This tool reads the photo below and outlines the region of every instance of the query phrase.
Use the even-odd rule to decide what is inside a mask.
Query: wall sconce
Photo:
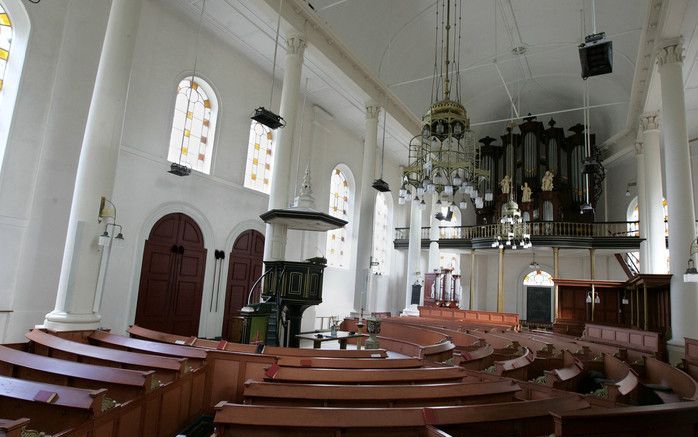
[[[102,196],[100,200],[100,203],[98,215],[98,222],[101,223],[103,219],[111,218],[116,223],[116,217],[117,211],[115,205],[109,200]]]
[[[122,247],[125,240],[122,231],[122,226],[114,223],[107,223],[104,231],[99,237],[98,246],[111,246],[113,241],[114,246],[118,247]],[[114,235],[118,227],[118,232],[114,237]],[[109,230],[110,226],[112,229],[110,234]]]
[[[684,282],[698,282],[698,271],[695,266],[695,263],[693,257],[698,251],[698,237],[692,241],[689,250],[689,257],[687,263],[687,268],[684,275]]]
[[[626,188],[625,196],[628,197],[630,197],[631,193],[630,192],[630,187],[636,187],[637,185],[637,183],[635,182],[629,182],[631,183],[627,183]]]
[[[594,304],[600,304],[600,297],[598,292],[594,291],[593,293],[594,297]],[[592,303],[592,291],[587,292],[586,303]]]

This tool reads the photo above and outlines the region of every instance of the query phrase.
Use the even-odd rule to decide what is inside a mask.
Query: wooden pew
[[[0,346],[0,375],[34,381],[94,390],[101,389],[108,389],[109,397],[120,403],[124,403],[144,395],[160,385],[153,380],[154,371],[140,371],[100,366],[69,361],[23,352]]]
[[[19,418],[21,419],[14,420],[0,419],[0,437],[21,437],[23,432],[29,425],[30,420],[27,418]]]
[[[202,411],[205,405],[205,395],[207,379],[206,366],[194,369],[189,366],[186,358],[176,358],[117,350],[71,341],[37,330],[31,330],[26,335],[31,342],[30,346],[34,353],[62,359],[117,368],[140,370],[153,370],[155,380],[164,385],[146,400],[147,415],[161,415],[158,419],[147,423],[144,429],[145,435],[170,435]]]
[[[461,382],[465,375],[465,371],[458,367],[444,367],[409,369],[326,369],[281,367],[277,365],[273,365],[266,370],[264,380],[297,383],[326,384],[418,384],[445,382]]]
[[[494,374],[524,381],[528,380],[528,368],[534,359],[532,354],[529,349],[524,348],[524,352],[521,356],[508,360],[494,362]]]
[[[651,437],[694,437],[698,428],[698,402],[693,401],[677,404],[631,407],[603,410],[599,409],[551,413],[555,421],[555,437],[581,436],[590,437],[644,436]]]
[[[686,373],[668,364],[651,357],[644,357],[644,368],[643,383],[648,383],[653,385],[650,387],[664,403],[668,403],[684,401],[694,401],[698,400],[698,383]],[[653,386],[661,386],[670,389],[670,391],[666,391]]]
[[[423,366],[423,360],[415,358],[383,359],[372,359],[358,358],[354,359],[338,358],[316,357],[307,357],[281,356],[277,358],[277,364],[282,367],[300,367],[323,368],[346,369],[387,369],[410,368],[418,368]]]
[[[76,428],[103,414],[110,407],[102,408],[109,403],[104,403],[106,390],[89,390],[42,383],[0,376],[0,410],[3,416],[12,418],[31,417],[32,427],[38,430],[52,434],[59,433],[71,428]]]
[[[494,349],[483,341],[483,346],[477,349],[468,351],[459,351],[457,357],[454,353],[454,365],[457,365],[466,369],[477,370],[483,370],[493,365],[494,359],[493,355],[494,353]]]
[[[103,331],[94,331],[88,338],[93,344],[110,348],[135,352],[146,353],[172,357],[185,358],[188,360],[188,364],[193,368],[198,368],[204,365],[206,358],[206,351],[186,346],[166,344],[164,343],[131,338],[113,334]]]
[[[698,340],[685,337],[685,356],[682,361],[683,370],[690,375],[693,379],[698,381]]]
[[[595,394],[612,403],[628,403],[635,402],[640,384],[638,376],[635,370],[630,367],[627,363],[611,355],[603,354],[603,359],[586,361],[586,367],[590,370],[595,370],[604,374],[609,381],[603,382],[603,390]]]
[[[429,307],[419,306],[420,317],[440,318],[461,320],[490,325],[498,325],[507,327],[516,328],[520,325],[518,313],[503,313],[483,311],[473,310],[467,310],[439,307]]]
[[[417,386],[411,385],[340,385],[272,383],[251,381],[245,383],[244,404],[295,406],[333,407],[388,408],[414,406],[433,406],[466,405],[515,401],[514,394],[520,390],[519,386],[511,380],[503,379],[496,382],[431,384]]]
[[[261,406],[221,403],[216,406],[215,424],[221,437],[243,435],[247,437],[278,435],[293,435],[309,437],[324,436],[414,436],[423,437],[425,426],[434,426],[448,434],[455,435],[501,436],[505,435],[536,436],[553,433],[554,424],[549,411],[564,412],[590,407],[580,396],[571,395],[563,397],[543,399],[521,402],[459,406],[384,409],[380,408],[334,408]]]
[[[563,351],[563,367],[559,369],[555,369],[545,372],[544,376],[546,385],[559,389],[570,391],[576,391],[579,381],[583,375],[583,365],[581,361],[577,359],[568,351]]]
[[[250,353],[257,353],[258,344],[244,344],[222,341],[218,341],[199,339],[195,337],[185,337],[147,329],[133,325],[127,330],[132,337],[172,344],[182,345],[186,345],[209,350],[222,350],[231,352]],[[261,354],[277,356],[325,357],[334,358],[386,358],[387,354],[384,349],[366,350],[350,350],[316,349],[284,348],[282,347],[264,346]]]
[[[665,358],[665,343],[660,337],[660,333],[618,327],[592,324],[586,323],[581,339],[587,341],[615,346],[627,349],[632,359],[637,359],[643,356],[649,355],[661,359]]]
[[[32,352],[40,354],[63,359],[114,367],[120,367],[138,370],[154,370],[159,381],[171,381],[187,373],[187,358],[172,358],[155,355],[122,351],[71,341],[34,329],[24,335],[32,342]]]

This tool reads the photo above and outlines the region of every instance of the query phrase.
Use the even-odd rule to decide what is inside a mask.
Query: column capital
[[[644,143],[640,141],[636,141],[634,146],[636,155],[642,155],[644,152]]]
[[[366,107],[366,119],[377,119],[382,109],[380,105],[373,103],[367,103],[365,109]]]
[[[669,63],[682,63],[684,59],[683,50],[683,41],[681,37],[676,39],[668,40],[661,43],[660,47],[657,53],[657,62],[660,67]]]
[[[291,34],[286,37],[287,54],[292,55],[302,55],[304,50],[306,46],[305,36],[298,34]]]
[[[660,130],[660,117],[658,112],[649,112],[641,114],[640,119],[641,126],[643,132],[654,130]]]

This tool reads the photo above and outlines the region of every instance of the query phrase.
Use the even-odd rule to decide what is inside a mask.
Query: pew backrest
[[[28,427],[30,420],[27,418],[21,418],[16,420],[0,419],[0,437],[21,437],[24,429]]]
[[[449,382],[462,381],[465,375],[464,370],[458,367],[443,367],[408,369],[322,369],[281,367],[277,365],[271,365],[266,372],[266,380],[277,381],[322,384],[397,384]]]
[[[196,348],[174,344],[170,344],[121,336],[108,333],[104,331],[94,331],[89,337],[90,341],[100,344],[122,348],[126,350],[175,357],[186,358],[194,362],[206,360],[206,351]]]
[[[645,357],[645,377],[651,382],[669,387],[684,400],[689,401],[693,401],[698,400],[698,383],[686,373],[675,367],[651,357]]]
[[[422,367],[423,363],[422,359],[412,358],[386,359],[354,358],[356,359],[338,358],[316,357],[279,356],[277,359],[277,365],[284,367],[299,367],[322,368],[347,369],[388,369],[411,368],[417,368]]]

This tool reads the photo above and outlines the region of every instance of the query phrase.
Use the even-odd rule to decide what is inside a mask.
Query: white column
[[[698,312],[698,283],[683,282],[683,275],[689,255],[690,246],[695,237],[695,219],[689,149],[686,122],[686,115],[682,68],[683,64],[683,44],[679,39],[663,44],[658,54],[658,61],[660,77],[663,121],[665,172],[666,177],[669,227],[669,249],[671,261],[671,305],[672,335],[671,344],[677,346],[683,345],[685,336],[695,338],[698,334],[698,326],[696,316]]]
[[[103,229],[97,221],[101,197],[111,198],[113,189],[134,48],[142,0],[122,0],[112,2],[111,8],[81,149],[72,201],[55,309],[47,315],[44,324],[47,328],[57,330],[98,329],[101,316],[92,306],[101,298],[96,296],[100,261],[97,240]]]
[[[636,187],[637,186],[639,232],[639,237],[645,240],[641,242],[640,249],[640,265],[639,267],[640,273],[649,273],[650,251],[650,243],[648,239],[648,223],[647,212],[646,189],[645,163],[644,144],[638,140],[635,144],[636,157],[637,175]]]
[[[406,310],[411,308],[411,301],[412,285],[419,279],[421,274],[420,267],[421,240],[422,213],[418,201],[410,201],[410,218],[409,239],[406,278]],[[412,308],[413,312],[417,308]]]
[[[291,170],[293,141],[298,109],[298,103],[301,80],[301,74],[303,62],[303,55],[306,44],[302,36],[294,35],[286,37],[287,47],[283,85],[279,112],[286,122],[286,126],[278,130],[277,141],[275,145],[275,153],[269,201],[269,209],[282,209],[289,207],[290,195],[290,174]],[[275,224],[266,224],[264,256],[264,261],[276,261],[285,259],[287,233],[287,226]]]
[[[441,205],[436,203],[439,199],[439,194],[433,194],[432,197],[431,205],[429,238],[430,242],[428,256],[428,266],[427,271],[430,273],[440,269],[440,249],[438,240],[440,239],[440,231],[439,229],[440,221],[434,216],[441,211]]]
[[[361,195],[360,211],[358,227],[359,234],[357,253],[356,280],[356,290],[354,298],[354,307],[359,312],[363,307],[368,315],[374,309],[369,307],[369,277],[371,270],[368,264],[371,258],[373,249],[373,226],[375,209],[376,193],[372,186],[375,179],[378,121],[381,107],[371,102],[366,107],[366,118],[365,123],[366,133],[364,139],[363,160],[360,189]]]
[[[646,219],[648,223],[647,228],[647,237],[649,244],[649,256],[646,273],[651,273],[655,274],[666,273],[666,244],[664,220],[662,180],[660,142],[659,113],[653,112],[641,115],[641,126],[643,131],[645,182]]]

